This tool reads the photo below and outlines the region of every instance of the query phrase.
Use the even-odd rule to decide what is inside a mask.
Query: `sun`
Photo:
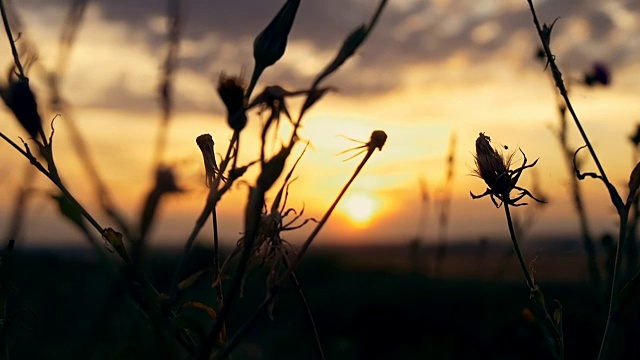
[[[356,193],[347,196],[344,200],[341,206],[341,210],[348,216],[354,226],[359,227],[365,227],[376,213],[379,207],[379,201],[372,195],[365,193]]]

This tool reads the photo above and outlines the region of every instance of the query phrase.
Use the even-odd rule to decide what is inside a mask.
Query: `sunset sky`
[[[383,151],[375,153],[316,242],[322,244],[406,243],[417,232],[421,198],[418,178],[426,179],[430,199],[427,221],[420,230],[428,242],[435,242],[437,227],[435,201],[440,198],[447,169],[448,146],[453,133],[457,137],[449,235],[452,240],[509,239],[503,211],[496,209],[488,198],[472,201],[468,192],[481,193],[487,188],[482,179],[472,176],[474,144],[479,132],[488,134],[496,147],[508,146],[510,152],[521,148],[530,160],[541,158],[534,171],[525,171],[519,183],[528,188],[537,173],[539,189],[550,202],[537,215],[530,237],[577,235],[578,224],[567,194],[568,175],[552,130],[557,122],[554,91],[548,74],[535,56],[539,44],[526,0],[459,1],[391,0],[370,37],[354,57],[324,82],[339,89],[323,98],[305,117],[301,136],[312,144],[298,166],[288,205],[320,219],[361,159],[336,154],[357,145],[344,137],[366,141],[373,130],[383,129],[389,137]],[[152,154],[160,118],[158,95],[159,73],[166,49],[166,2],[154,0],[126,1],[90,1],[68,64],[62,88],[98,168],[119,207],[135,220],[152,181]],[[253,64],[252,42],[283,4],[284,0],[183,1],[183,32],[175,89],[176,103],[165,161],[175,167],[179,182],[188,192],[166,199],[152,236],[154,244],[182,244],[203,206],[206,194],[202,158],[194,139],[205,132],[214,136],[217,151],[223,152],[231,135],[214,83],[221,74],[250,76]],[[550,23],[557,18],[551,44],[569,85],[574,106],[608,173],[623,195],[633,163],[633,148],[629,138],[640,118],[640,1],[535,1],[542,21]],[[275,83],[289,90],[305,89],[332,58],[348,33],[371,18],[378,1],[366,0],[302,0],[284,58],[265,72],[256,90]],[[24,38],[38,47],[38,62],[51,70],[56,62],[59,35],[70,1],[28,0],[14,2]],[[84,245],[82,236],[57,213],[56,205],[46,196],[53,189],[41,174],[36,174],[35,191],[21,240],[26,245]],[[55,152],[62,177],[75,195],[107,226],[115,225],[98,208],[87,176],[70,145],[64,112],[56,123]],[[5,143],[0,143],[0,236],[6,231],[17,187],[24,177],[25,160]],[[582,182],[595,236],[615,230],[617,218],[603,185],[593,179]],[[240,182],[219,206],[222,235],[230,245],[242,231],[242,214],[248,187]],[[246,163],[259,157],[260,117],[252,111],[249,125],[243,136],[240,163]],[[586,87],[580,83],[595,62],[610,67],[613,81],[609,87]],[[25,134],[4,105],[0,131],[16,141]],[[45,108],[46,83],[34,65],[30,83],[41,100],[42,118],[52,118]],[[9,45],[2,33],[0,61],[7,69],[11,63]],[[285,236],[294,242],[305,237],[313,224]],[[583,145],[571,123],[571,144]],[[584,151],[584,170],[596,169]],[[296,115],[301,104],[293,100],[288,107]],[[513,212],[522,219],[530,209],[520,208]],[[256,172],[248,172],[245,181],[254,184]],[[210,241],[210,226],[202,234],[202,242]],[[300,143],[294,150],[296,157],[304,146]],[[282,125],[283,136],[290,129]]]

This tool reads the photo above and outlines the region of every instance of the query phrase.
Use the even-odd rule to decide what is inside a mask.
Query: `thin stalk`
[[[245,322],[222,350],[216,355],[216,359],[226,359],[237,346],[251,326],[254,324],[258,317],[270,304],[275,298],[277,286],[272,290],[271,290],[265,299]],[[299,282],[294,272],[291,272],[291,280],[298,296],[305,310],[305,314],[312,328],[315,342],[320,359],[324,360],[325,358],[324,354],[315,323],[314,319]],[[286,268],[290,268],[292,266],[286,256],[283,261]]]
[[[598,169],[600,178],[608,187],[613,188],[612,184],[608,179],[600,162],[585,132],[581,125],[569,99],[567,90],[563,82],[561,73],[555,61],[555,59],[550,49],[549,43],[551,32],[551,28],[545,26],[545,32],[539,23],[532,0],[527,0],[533,17],[533,20],[542,44],[555,82],[566,105]],[[620,218],[620,224],[619,239],[616,251],[616,257],[611,287],[609,313],[601,346],[599,353],[598,359],[601,360],[607,356],[607,352],[611,342],[612,333],[615,326],[612,315],[615,311],[619,283],[620,269],[622,260],[621,249],[626,238],[629,209],[626,204],[622,209],[616,208]],[[610,193],[612,189],[608,189]]]
[[[33,175],[33,168],[28,164],[26,164],[21,185],[17,192],[10,219],[8,230],[5,236],[5,243],[16,238],[22,229],[23,223],[27,209],[27,205],[30,195],[33,190],[31,187],[35,178]]]
[[[549,41],[545,39],[545,33],[540,25],[532,0],[527,0],[533,17],[533,21],[535,25],[543,47],[556,85],[574,121],[574,122],[588,149],[604,182],[606,183],[610,183],[596,153],[583,128],[580,122],[568,96],[568,92],[562,78],[562,74],[557,65],[553,54],[550,49]],[[548,34],[550,37],[550,28]]]
[[[575,176],[575,171],[573,165],[573,152],[569,147],[567,140],[566,119],[566,112],[563,105],[559,102],[557,106],[560,120],[560,129],[556,135],[558,139],[561,150],[565,163],[570,181],[570,190],[574,206],[577,213],[583,240],[583,244],[587,257],[588,268],[590,280],[593,289],[597,296],[593,298],[599,303],[600,296],[602,289],[601,277],[597,262],[595,251],[590,231],[588,219],[582,196],[579,179]]]
[[[281,278],[281,282],[289,276],[300,263],[303,256],[315,238],[321,230],[340,201],[350,186],[362,169],[373,153],[374,149],[373,148],[368,150],[363,159],[356,169],[351,177],[345,185],[323,217],[317,224],[311,234],[310,234],[297,253],[289,268]]]
[[[14,38],[10,27],[3,0],[0,0],[0,11],[4,25],[7,36],[9,40],[15,65],[18,71],[20,78],[26,78],[25,73],[19,58],[19,54],[15,44]]]
[[[510,212],[508,203],[504,202],[505,215],[506,215],[508,226],[510,233],[512,242],[518,259],[521,267],[524,274],[527,285],[532,293],[535,289],[535,284],[526,265],[518,243],[515,230]]]
[[[160,168],[166,147],[168,128],[172,115],[174,98],[172,93],[174,74],[176,69],[179,52],[181,21],[181,11],[180,0],[169,0],[167,18],[168,22],[167,43],[167,53],[162,68],[160,91],[160,98],[162,114],[161,122],[156,140],[154,155],[154,163],[156,170]]]
[[[310,325],[313,334],[316,347],[318,351],[318,354],[321,360],[325,360],[323,349],[321,344],[315,321],[302,289],[295,272],[291,272],[291,280],[295,289],[296,289],[296,293],[305,311],[305,314]],[[288,259],[286,261],[288,264]]]
[[[61,181],[56,172],[47,170],[31,153],[24,150],[4,134],[0,132],[0,137],[7,142],[26,158],[30,161],[29,162],[54,183],[68,199],[100,234],[102,234],[104,230],[91,214],[87,212],[85,208],[78,202],[66,188]],[[53,161],[50,162],[54,167]]]
[[[218,190],[223,175],[229,163],[232,149],[235,147],[239,136],[239,132],[235,131],[226,153],[224,160],[221,162],[219,172],[210,187],[210,190],[205,205],[194,226],[189,236],[182,252],[172,279],[169,295],[170,300],[168,304],[172,305],[175,301],[177,297],[177,287],[179,282],[180,276],[183,272],[187,257],[197,236],[206,223],[207,220],[215,208],[217,203],[225,192],[229,190],[233,182],[230,177],[222,188]]]
[[[213,279],[219,279],[221,268],[220,270],[219,241],[218,224],[217,215],[217,211],[215,206],[212,211],[212,223],[213,227],[214,247],[214,265],[213,263],[214,274]],[[223,294],[222,281],[216,281],[216,290],[218,309],[222,308],[224,304],[224,298]],[[223,340],[226,340],[226,324],[222,324],[221,337],[222,335]]]
[[[253,250],[253,245],[259,229],[260,217],[266,189],[259,186],[250,190],[245,217],[245,231],[244,242],[241,257],[236,267],[235,272],[230,285],[224,307],[220,311],[213,327],[207,336],[202,342],[198,357],[199,360],[204,360],[209,359],[211,352],[218,341],[225,322],[230,313],[230,310],[237,300],[243,277]]]
[[[609,309],[606,326],[598,356],[598,360],[602,360],[607,359],[607,354],[610,347],[614,329],[617,321],[614,317],[614,315],[617,310],[617,300],[621,269],[623,252],[627,232],[628,214],[629,210],[626,206],[620,215],[619,241],[617,245],[615,262],[612,280],[611,289]]]
[[[556,341],[557,351],[557,358],[560,360],[564,360],[564,343],[562,335],[560,331],[550,315],[544,301],[544,297],[541,291],[534,281],[526,265],[518,243],[515,230],[510,212],[508,203],[504,202],[505,213],[512,242],[521,267],[525,277],[526,282],[532,296],[533,296],[536,303],[544,313],[545,319],[552,330]],[[507,193],[504,199],[509,199],[509,195]]]

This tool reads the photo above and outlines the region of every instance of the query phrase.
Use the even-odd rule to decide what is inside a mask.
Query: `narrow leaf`
[[[634,168],[630,176],[629,184],[629,193],[627,202],[630,203],[635,197],[635,195],[637,191],[640,186],[640,161]]]
[[[610,183],[606,183],[607,188],[609,192],[613,205],[615,206],[618,212],[619,213],[620,213],[624,210],[625,206],[622,200],[615,187]]]

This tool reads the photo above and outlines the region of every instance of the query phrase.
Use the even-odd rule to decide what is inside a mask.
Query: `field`
[[[502,276],[497,274],[507,244],[485,245],[468,244],[451,247],[440,279],[429,276],[423,271],[412,271],[408,247],[348,248],[317,248],[301,265],[298,275],[314,317],[326,357],[332,359],[548,359],[548,347],[540,324],[526,308],[534,310],[514,257],[509,257]],[[130,299],[122,300],[112,309],[106,303],[114,278],[85,251],[62,251],[42,250],[16,254],[16,267],[12,275],[16,295],[12,302],[13,309],[24,308],[34,312],[18,315],[10,336],[12,357],[47,359],[68,358],[117,359],[162,357],[142,313]],[[536,275],[548,297],[562,302],[567,359],[589,359],[596,351],[604,324],[593,314],[603,310],[601,302],[593,298],[587,283],[586,264],[578,244],[566,240],[559,243],[547,243],[542,247],[555,249],[538,257]],[[312,333],[292,289],[288,286],[279,297],[271,320],[264,314],[238,347],[233,359],[316,359]],[[230,325],[245,320],[265,295],[264,270],[255,269],[247,282],[245,294],[230,318]],[[167,250],[155,255],[149,262],[150,279],[162,290],[168,287],[166,279],[177,259]],[[199,249],[193,253],[190,265],[194,270],[207,265],[212,249]],[[189,297],[201,301],[211,296],[210,286],[204,280]],[[626,358],[633,359],[640,349],[637,342],[630,341]],[[206,315],[192,309],[190,315],[206,329]],[[100,350],[87,357],[83,345],[94,342]],[[432,256],[435,248],[424,248],[421,255]],[[101,311],[114,311],[110,316],[101,317]]]

